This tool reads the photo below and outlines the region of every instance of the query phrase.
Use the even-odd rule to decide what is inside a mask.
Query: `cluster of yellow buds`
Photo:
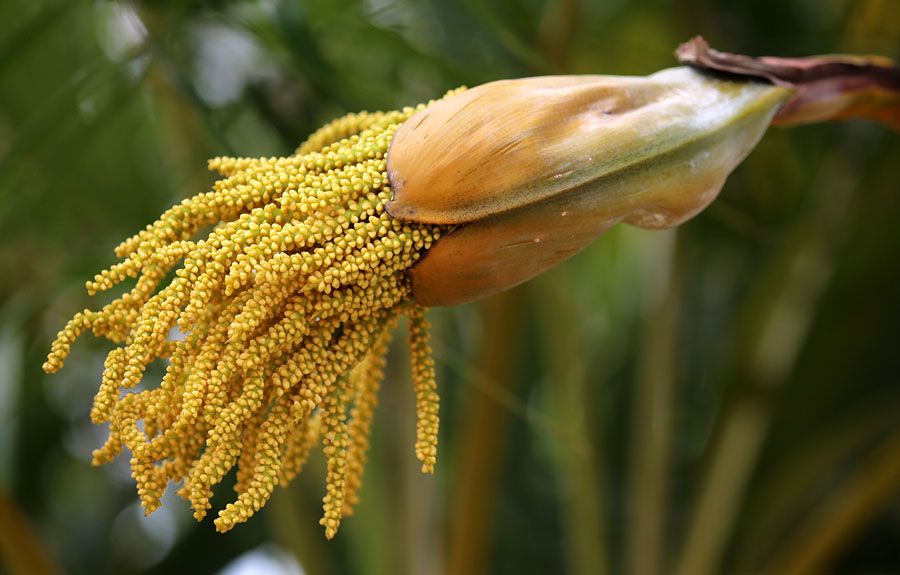
[[[327,457],[327,485],[322,522],[330,539],[357,499],[376,399],[391,331],[403,315],[408,316],[413,376],[419,421],[416,451],[425,471],[434,471],[437,436],[437,399],[424,310],[413,301],[406,271],[442,235],[442,226],[402,222],[390,217],[383,207],[393,194],[386,175],[386,154],[396,128],[424,105],[396,112],[348,115],[315,132],[290,158],[215,158],[209,165],[223,176],[212,191],[185,200],[115,250],[122,260],[86,284],[90,294],[108,289],[127,278],[138,278],[135,287],[100,310],[79,312],[60,332],[43,367],[48,372],[59,370],[75,338],[88,328],[120,345],[109,353],[91,415],[95,423],[109,423],[109,440],[94,453],[94,465],[110,461],[127,447],[142,504],[148,513],[156,509],[169,482],[184,482],[178,493],[189,502],[198,521],[207,513],[214,487],[237,465],[236,500],[219,512],[215,527],[223,532],[250,517],[266,503],[276,485],[286,485],[301,469],[311,449],[320,442]],[[169,362],[160,385],[132,391],[144,378],[147,366],[161,357]],[[164,278],[182,261],[169,285],[157,289]],[[214,226],[206,238],[196,239],[207,226]],[[169,337],[177,326],[184,339]]]

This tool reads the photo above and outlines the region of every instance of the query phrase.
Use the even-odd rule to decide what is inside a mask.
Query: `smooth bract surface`
[[[478,299],[521,283],[579,251],[595,237],[619,221],[654,229],[675,226],[696,214],[716,197],[726,177],[756,144],[789,91],[763,83],[732,81],[677,67],[648,77],[574,76],[543,77],[495,82],[463,92],[415,115],[397,130],[388,155],[388,173],[395,193],[386,210],[397,219],[426,223],[456,225],[412,271],[414,295],[422,305],[449,305]]]

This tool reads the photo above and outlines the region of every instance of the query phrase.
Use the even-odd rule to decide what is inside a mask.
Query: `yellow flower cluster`
[[[156,509],[169,482],[184,482],[178,493],[189,501],[198,521],[207,514],[214,487],[237,465],[236,499],[219,512],[215,527],[222,532],[247,519],[265,504],[276,485],[285,485],[299,473],[312,448],[320,441],[327,459],[327,487],[322,524],[329,539],[356,502],[390,333],[401,316],[408,314],[413,377],[419,420],[415,451],[425,471],[433,471],[437,440],[437,397],[423,309],[414,303],[406,271],[441,236],[441,227],[395,221],[383,209],[392,194],[386,174],[386,153],[396,128],[424,105],[395,112],[347,115],[318,130],[292,156],[284,158],[215,158],[209,165],[223,176],[210,192],[186,199],[115,250],[122,260],[86,284],[91,295],[129,278],[138,278],[135,287],[100,310],[79,312],[58,335],[43,369],[49,373],[60,368],[75,338],[88,329],[121,345],[109,353],[91,415],[94,423],[109,423],[109,440],[94,453],[94,464],[107,463],[127,447],[141,502],[148,513]],[[135,392],[149,364],[162,357],[170,361],[160,384]],[[183,261],[169,284],[157,289],[164,278]],[[169,336],[176,326],[184,336],[183,341]],[[213,225],[205,239],[196,237]]]

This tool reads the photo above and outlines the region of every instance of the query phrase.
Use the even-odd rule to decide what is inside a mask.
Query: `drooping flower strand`
[[[356,503],[391,329],[402,315],[410,316],[410,341],[419,424],[415,450],[426,471],[433,471],[437,436],[437,400],[423,309],[413,303],[407,271],[442,234],[439,226],[403,223],[388,216],[383,206],[392,196],[384,161],[395,129],[420,108],[345,116],[317,131],[293,156],[282,158],[215,158],[209,166],[223,175],[212,191],[185,200],[115,249],[122,260],[86,283],[90,293],[106,290],[128,278],[137,278],[135,288],[98,310],[78,313],[59,334],[43,367],[49,373],[60,368],[76,337],[88,329],[120,345],[109,353],[91,414],[94,423],[109,423],[109,439],[94,454],[94,464],[107,463],[127,448],[131,453],[131,465],[141,502],[148,513],[158,508],[168,483],[184,482],[178,493],[189,502],[198,521],[208,512],[215,487],[236,467],[235,500],[217,513],[216,528],[224,532],[262,508],[277,485],[287,485],[301,470],[312,448],[320,442],[328,462],[322,523],[330,539]],[[160,385],[132,390],[146,378],[147,366],[158,359],[169,359]],[[170,340],[169,335],[176,326],[184,335],[183,340]],[[216,227],[203,239],[194,236],[212,223]],[[175,268],[174,280],[160,289],[160,283]]]
[[[416,396],[417,426],[417,438],[415,446],[416,457],[422,462],[422,472],[433,473],[436,462],[439,418],[438,414],[439,400],[436,386],[434,366],[429,340],[429,332],[430,326],[424,316],[424,308],[417,306],[408,313],[408,327],[412,377]]]

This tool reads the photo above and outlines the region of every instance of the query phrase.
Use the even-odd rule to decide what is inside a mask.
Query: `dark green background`
[[[102,469],[87,464],[103,433],[87,417],[108,344],[84,336],[63,371],[51,377],[39,370],[52,338],[72,313],[107,302],[109,295],[87,298],[82,283],[113,262],[112,248],[175,202],[210,187],[205,159],[218,155],[284,155],[327,120],[350,111],[394,108],[440,96],[449,88],[503,78],[553,73],[648,74],[673,64],[677,44],[700,32],[717,48],[749,54],[875,53],[900,58],[900,5],[894,0],[616,0],[607,2],[522,0],[138,2],[4,0],[0,5],[0,545],[0,572],[36,572],[41,556],[67,573],[214,573],[246,551],[283,549],[312,573],[686,573],[900,572],[900,139],[900,135],[864,122],[773,130],[728,181],[718,201],[676,232],[651,232],[618,226],[569,262],[520,288],[478,304],[431,311],[442,403],[441,445],[436,476],[422,476],[413,455],[412,393],[402,344],[392,352],[359,509],[330,543],[317,524],[324,487],[320,458],[249,523],[218,536],[209,520],[195,525],[186,504],[174,496],[156,515],[142,519],[125,459]]]

